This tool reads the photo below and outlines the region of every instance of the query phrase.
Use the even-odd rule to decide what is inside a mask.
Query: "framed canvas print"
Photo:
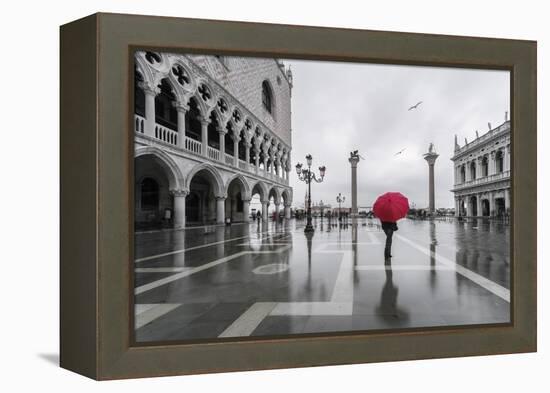
[[[527,41],[461,37],[112,14],[96,14],[61,27],[61,366],[96,379],[107,379],[536,351],[536,43]]]

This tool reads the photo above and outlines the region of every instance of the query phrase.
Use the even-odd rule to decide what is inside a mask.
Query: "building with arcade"
[[[181,227],[230,222],[246,222],[249,218],[250,202],[253,197],[261,201],[263,221],[268,219],[268,209],[278,211],[284,209],[285,217],[290,218],[290,208],[292,201],[292,189],[289,185],[289,175],[291,168],[291,105],[292,73],[282,62],[276,59],[201,55],[188,55],[141,51],[135,53],[133,129],[134,127],[135,228]]]
[[[476,132],[476,138],[469,143],[466,139],[463,146],[459,145],[455,135],[455,144],[454,155],[451,159],[454,163],[454,186],[453,190],[455,201],[455,216],[486,217],[505,217],[509,215],[510,203],[510,171],[511,167],[510,132],[510,123],[506,113],[504,123],[494,128],[488,123],[489,131],[481,136]]]

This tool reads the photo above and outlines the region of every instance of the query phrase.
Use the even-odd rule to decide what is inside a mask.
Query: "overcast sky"
[[[451,159],[454,148],[454,134],[458,135],[459,144],[463,146],[465,137],[470,141],[474,139],[476,129],[481,135],[487,132],[489,121],[494,128],[502,123],[510,104],[509,75],[507,71],[478,70],[450,68],[384,65],[310,61],[284,60],[285,64],[290,65],[293,73],[292,108],[292,163],[305,162],[305,154],[313,154],[313,165],[317,172],[320,165],[327,166],[325,182],[311,185],[313,201],[322,201],[336,206],[335,197],[340,191],[346,198],[345,206],[351,206],[351,172],[348,160],[350,151],[357,149],[364,158],[358,165],[358,201],[360,206],[371,206],[377,196],[387,191],[398,191],[404,194],[418,207],[428,207],[428,166],[421,155],[428,150],[428,144],[432,141],[439,156],[435,168],[435,189],[436,207],[455,207],[451,190],[453,183],[453,168]],[[294,206],[303,207],[306,185],[298,180],[294,167],[290,179],[290,184],[294,189]],[[423,102],[416,110],[406,110],[419,101]],[[403,149],[402,155],[394,154]]]

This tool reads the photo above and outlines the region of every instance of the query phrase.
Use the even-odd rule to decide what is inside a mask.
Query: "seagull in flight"
[[[419,101],[418,103],[408,108],[408,111],[410,111],[417,108],[421,103],[422,105],[422,101]]]
[[[403,148],[403,149],[393,155],[396,156],[402,154],[406,149],[407,148]]]

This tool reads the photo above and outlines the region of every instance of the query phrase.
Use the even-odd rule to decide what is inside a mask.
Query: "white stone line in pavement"
[[[378,237],[374,235],[376,234],[374,233],[378,233],[378,232],[371,231],[367,233],[372,244],[377,244],[377,245],[381,244],[381,243]]]
[[[133,270],[137,273],[161,273],[176,272],[180,272],[192,269],[191,267],[151,267],[149,268],[136,268]]]
[[[257,302],[249,308],[217,337],[235,337],[250,336],[252,333],[272,310],[278,304],[274,302]]]
[[[455,270],[455,268],[450,266],[444,265],[431,266],[429,265],[393,265],[389,266],[381,265],[359,265],[355,267],[355,270],[360,271],[375,271],[380,270],[403,271],[413,271],[446,270]]]
[[[334,245],[345,245],[349,246],[356,245],[377,245],[381,243],[376,243],[369,241],[367,242],[328,242],[324,243],[325,246]]]
[[[352,315],[353,307],[353,303],[350,301],[339,302],[332,301],[328,302],[278,302],[269,315],[272,316],[320,316],[324,315],[331,316],[337,316]]]
[[[260,242],[251,242],[249,243],[242,243],[235,245],[238,246],[242,247],[251,246],[259,246],[263,247],[277,245],[288,245],[293,243],[283,242],[264,243]]]
[[[138,314],[136,314],[135,321],[135,329],[138,329],[143,326],[147,324],[173,310],[181,305],[180,303],[175,304],[161,303],[163,304],[143,305],[138,306],[152,306]]]
[[[135,259],[135,263],[137,263],[145,261],[159,258],[170,255],[173,255],[185,252],[220,244],[232,242],[238,240],[240,240],[251,237],[251,234],[246,236],[233,238],[232,239],[215,242],[200,245],[182,249],[176,250],[169,252]],[[262,232],[262,234],[268,235],[271,232]],[[283,234],[278,234],[273,237],[281,237]],[[267,237],[262,235],[261,239],[262,238]]]
[[[251,254],[272,254],[274,253],[279,254],[291,248],[291,246],[289,243],[288,245],[281,247],[275,250],[252,250],[246,251],[246,253]]]
[[[453,267],[456,271],[458,273],[469,279],[497,296],[510,303],[510,291],[506,288],[474,272],[439,254],[431,251],[427,248],[422,246],[407,238],[399,234],[395,234],[398,238],[428,256],[434,255],[437,262]]]
[[[164,278],[135,288],[135,294],[138,295],[142,293],[166,284],[193,274],[202,271],[245,255],[250,252],[242,251],[216,260],[205,264]]]
[[[135,315],[138,315],[144,312],[157,305],[158,304],[135,304]]]
[[[351,251],[339,251],[342,255],[340,266],[331,297],[330,302],[353,302],[353,285],[349,284],[353,282],[353,255]],[[327,254],[331,252],[323,252]]]
[[[248,254],[279,254],[291,248],[291,245],[286,245],[275,250],[255,251],[252,250],[248,251],[242,251],[210,262],[203,265],[192,268],[189,268],[181,272],[149,283],[136,288],[134,293],[137,295],[155,288],[191,275],[210,268]]]

